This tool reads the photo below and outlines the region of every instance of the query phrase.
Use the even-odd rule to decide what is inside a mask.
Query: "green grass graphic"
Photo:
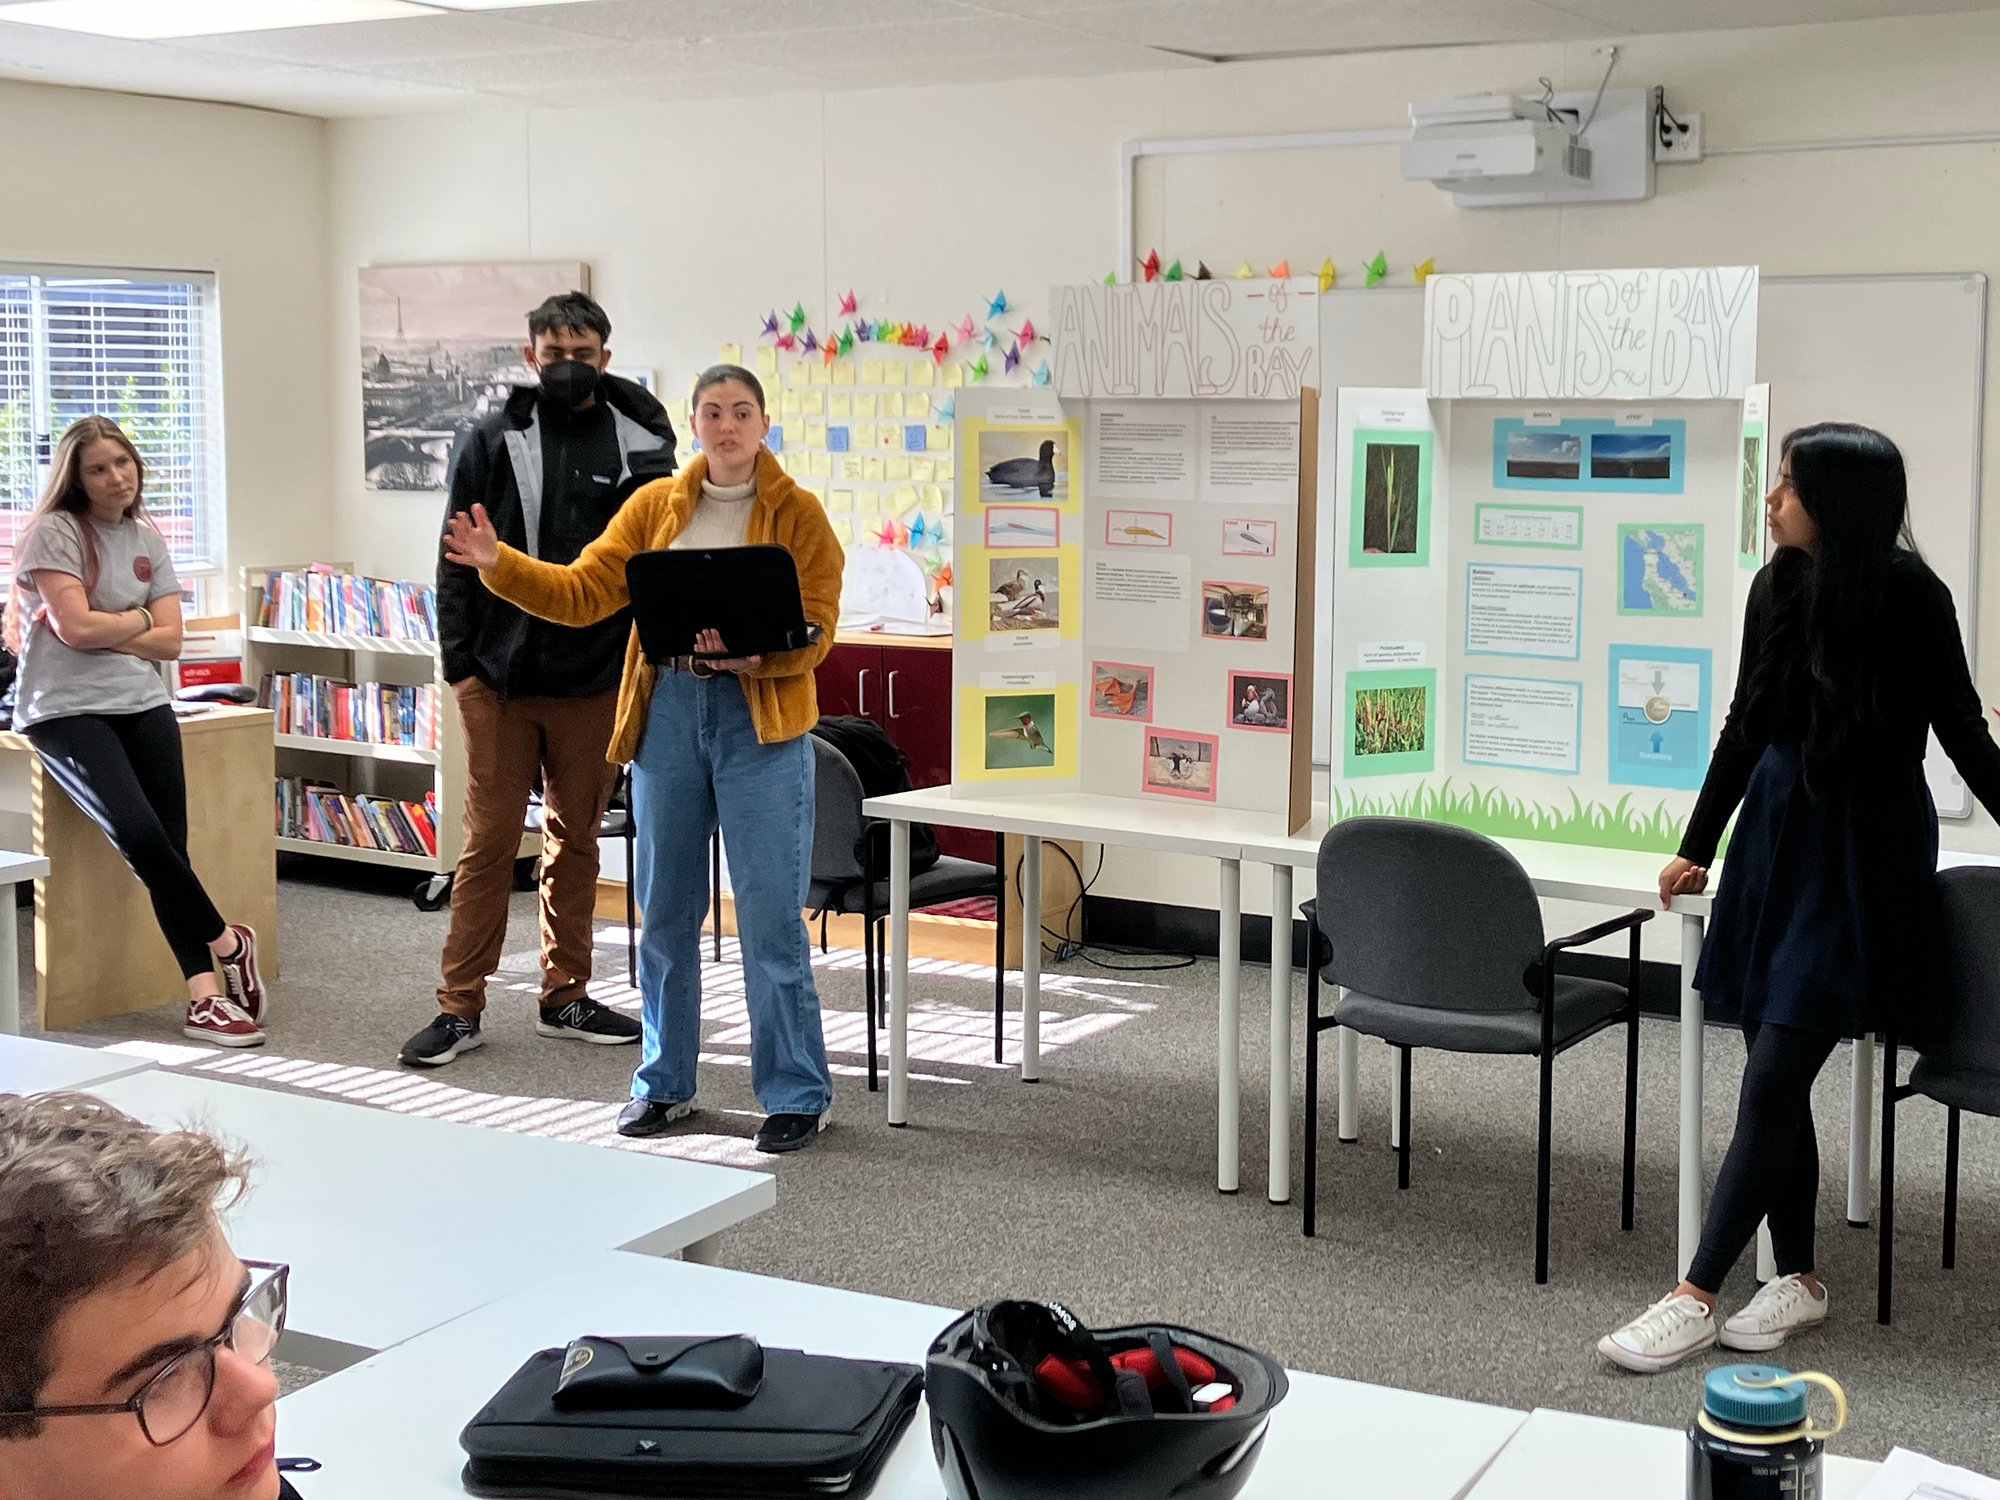
[[[1440,785],[1422,784],[1403,794],[1370,796],[1357,792],[1350,794],[1337,785],[1331,789],[1331,811],[1334,821],[1356,816],[1413,817],[1452,824],[1495,837],[1532,839],[1594,847],[1649,850],[1671,855],[1679,849],[1686,819],[1673,815],[1662,802],[1650,812],[1634,805],[1631,795],[1621,796],[1616,804],[1586,803],[1571,792],[1569,809],[1541,806],[1467,784],[1455,788],[1449,777]]]

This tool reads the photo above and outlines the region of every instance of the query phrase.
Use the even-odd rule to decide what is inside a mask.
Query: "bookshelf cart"
[[[437,852],[416,854],[280,835],[275,840],[278,851],[406,869],[421,877],[411,896],[418,908],[434,912],[448,903],[452,876],[462,844],[462,803],[466,776],[463,740],[454,695],[443,679],[439,645],[433,640],[276,628],[260,624],[272,574],[303,572],[305,564],[245,567],[241,579],[244,605],[244,682],[255,689],[266,674],[304,673],[349,683],[365,681],[432,688],[436,702],[437,749],[275,731],[276,776],[327,782],[341,792],[416,801],[435,794]],[[530,880],[540,844],[538,832],[524,830],[519,857]],[[335,564],[334,574],[347,574],[347,566]]]

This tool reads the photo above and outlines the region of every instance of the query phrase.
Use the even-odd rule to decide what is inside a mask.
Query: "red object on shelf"
[[[179,686],[183,688],[219,684],[239,684],[242,680],[242,663],[240,659],[214,659],[210,660],[184,660],[177,663],[177,675]]]

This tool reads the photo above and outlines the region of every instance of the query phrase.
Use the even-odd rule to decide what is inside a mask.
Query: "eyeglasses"
[[[269,1362],[284,1328],[287,1309],[289,1265],[244,1260],[254,1277],[219,1333],[171,1359],[127,1401],[111,1404],[29,1407],[10,1414],[31,1418],[133,1413],[150,1443],[158,1447],[170,1444],[191,1430],[208,1408],[216,1384],[216,1349],[224,1346],[261,1367]]]

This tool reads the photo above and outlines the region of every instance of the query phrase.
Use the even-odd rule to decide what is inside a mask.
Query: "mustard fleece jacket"
[[[756,493],[746,528],[746,544],[780,544],[793,554],[807,621],[820,627],[819,641],[805,648],[766,656],[756,670],[739,675],[759,742],[785,742],[809,731],[818,720],[814,670],[832,648],[839,606],[845,554],[816,496],[796,485],[769,449],[759,448],[754,471]],[[534,615],[563,625],[580,626],[601,621],[629,603],[624,564],[637,551],[667,547],[693,516],[709,468],[706,454],[698,454],[679,475],[649,483],[632,494],[598,539],[568,566],[539,561],[503,542],[497,564],[480,575],[491,592]],[[637,754],[656,674],[644,657],[635,626],[628,643],[609,761],[624,764]]]

